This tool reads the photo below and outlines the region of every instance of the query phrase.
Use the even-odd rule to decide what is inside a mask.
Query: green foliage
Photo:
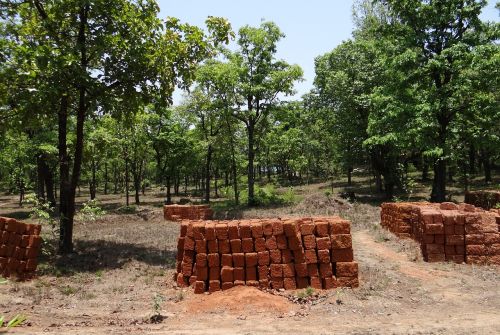
[[[305,289],[297,293],[297,297],[301,299],[305,299],[311,297],[315,294],[315,289],[309,286]]]
[[[84,203],[78,214],[78,219],[85,222],[90,221],[95,221],[97,220],[106,214],[106,213],[99,205],[99,204],[98,200],[94,199],[95,200],[90,200]]]

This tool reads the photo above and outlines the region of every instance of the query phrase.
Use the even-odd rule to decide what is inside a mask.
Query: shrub
[[[83,221],[95,221],[107,213],[99,206],[97,199],[93,199],[95,200],[89,200],[88,202],[84,203],[82,209],[79,211],[78,218]]]

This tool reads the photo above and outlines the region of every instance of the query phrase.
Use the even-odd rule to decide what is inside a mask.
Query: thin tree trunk
[[[254,125],[253,121],[250,121],[247,128],[248,142],[248,205],[251,206],[255,205],[254,186],[254,154],[255,156],[254,147]]]
[[[207,154],[205,168],[205,197],[204,199],[206,203],[210,203],[210,168],[213,150],[211,144],[208,145]]]

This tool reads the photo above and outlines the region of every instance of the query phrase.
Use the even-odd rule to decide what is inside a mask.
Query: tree
[[[273,22],[264,22],[257,28],[246,26],[242,27],[239,32],[238,43],[239,49],[234,53],[229,55],[229,60],[237,67],[239,75],[239,82],[236,90],[242,101],[238,103],[238,108],[232,115],[245,124],[247,135],[247,150],[248,166],[247,170],[248,182],[248,205],[255,205],[254,190],[255,177],[254,172],[254,165],[256,146],[256,134],[261,123],[268,115],[279,99],[280,94],[288,95],[293,93],[293,84],[302,78],[302,69],[296,65],[290,65],[284,61],[275,59],[277,44],[284,35]]]
[[[145,99],[160,98],[159,103],[169,103],[174,86],[188,87],[193,80],[194,70],[200,61],[210,56],[215,46],[229,39],[230,26],[224,19],[212,18],[207,19],[208,36],[199,28],[180,23],[176,18],[170,18],[163,24],[157,17],[159,8],[153,0],[139,1],[120,0],[114,1],[94,1],[66,0],[54,2],[30,1],[6,1],[1,3],[1,13],[8,13],[14,22],[11,35],[16,42],[19,53],[28,56],[10,59],[20,65],[28,60],[33,73],[41,82],[49,101],[58,101],[57,115],[59,136],[58,145],[60,168],[60,239],[59,252],[64,253],[72,252],[73,220],[75,209],[75,191],[80,178],[83,157],[84,137],[84,124],[89,115],[103,108],[107,111],[120,109],[112,108],[121,103],[130,107]],[[70,162],[67,140],[69,117],[73,111],[76,119],[74,151]]]

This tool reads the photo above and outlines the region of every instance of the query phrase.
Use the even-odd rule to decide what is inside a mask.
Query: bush
[[[84,203],[82,209],[79,211],[78,218],[83,221],[95,221],[107,213],[98,205],[98,201],[95,199],[93,200],[89,200],[88,202]]]

